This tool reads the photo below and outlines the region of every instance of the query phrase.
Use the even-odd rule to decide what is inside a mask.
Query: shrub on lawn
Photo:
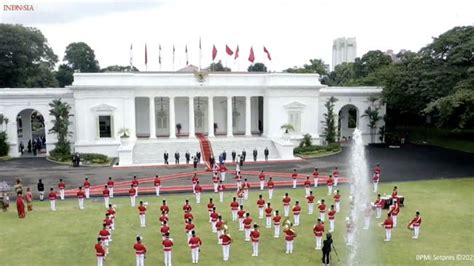
[[[340,144],[338,143],[331,143],[331,144],[324,146],[318,145],[314,145],[302,147],[298,147],[294,148],[294,154],[306,154],[315,152],[320,151],[336,152],[336,151],[340,150]]]
[[[103,164],[108,162],[108,158],[106,155],[94,153],[79,153],[81,161],[94,164]]]

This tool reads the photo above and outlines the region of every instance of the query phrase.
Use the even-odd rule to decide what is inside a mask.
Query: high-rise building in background
[[[331,69],[334,70],[335,66],[345,62],[354,62],[355,59],[357,55],[357,48],[355,36],[354,38],[348,38],[342,37],[337,39],[336,38],[333,42],[332,57],[332,64]]]

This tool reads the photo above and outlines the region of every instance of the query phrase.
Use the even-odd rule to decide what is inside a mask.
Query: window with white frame
[[[98,124],[99,134],[99,138],[111,138],[112,136],[112,116],[110,115],[99,115],[98,118]]]
[[[115,137],[114,130],[114,117],[113,115],[116,109],[115,107],[106,104],[102,104],[91,108],[91,110],[96,118],[96,139],[102,139],[113,138]]]
[[[288,114],[288,123],[292,125],[294,128],[295,133],[300,133],[301,131],[301,111],[289,111]]]

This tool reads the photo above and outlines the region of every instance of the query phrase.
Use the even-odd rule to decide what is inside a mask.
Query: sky
[[[396,52],[402,49],[417,51],[442,33],[455,26],[474,25],[474,0],[453,0],[448,2],[441,0],[174,0],[57,0],[0,0],[0,22],[22,24],[40,29],[61,61],[66,47],[71,42],[85,42],[94,50],[101,67],[112,65],[130,65],[130,47],[132,43],[133,65],[145,71],[144,57],[145,43],[148,51],[148,71],[160,71],[158,60],[158,45],[162,46],[162,71],[178,70],[186,65],[185,45],[188,46],[189,64],[199,65],[199,38],[202,43],[202,55],[201,64],[204,68],[211,63],[211,46],[215,45],[218,51],[216,60],[222,60],[223,64],[235,70],[245,71],[250,64],[248,60],[250,46],[254,49],[256,61],[265,63],[271,71],[278,71],[295,66],[301,66],[313,58],[321,58],[329,65],[332,61],[332,44],[334,39],[341,37],[355,37],[357,42],[357,56],[361,56],[368,51],[392,49]],[[34,11],[6,11],[4,5],[27,4],[33,6]],[[233,51],[238,44],[240,59],[236,61],[225,53],[226,43]],[[263,52],[263,45],[269,50],[272,60],[268,60]],[[172,47],[174,43],[176,50],[174,67],[172,61]]]

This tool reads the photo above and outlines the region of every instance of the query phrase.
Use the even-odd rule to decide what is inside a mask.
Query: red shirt
[[[227,246],[225,245],[230,245],[231,241],[231,239],[229,235],[222,235],[221,234],[220,239],[222,239],[222,245]]]
[[[273,189],[274,187],[274,182],[272,181],[268,181],[267,184],[268,189]]]
[[[281,217],[280,215],[277,215],[273,217],[274,226],[275,225],[280,225]]]
[[[105,219],[104,219],[103,223],[107,225],[105,226],[109,226],[113,223],[112,219],[108,218],[107,218]]]
[[[189,210],[190,212],[192,210],[192,206],[190,204],[187,204],[183,205],[183,209],[182,207],[183,211]]]
[[[324,224],[320,223],[322,224],[318,224],[314,226],[313,231],[314,235],[318,237],[321,237],[323,235],[324,231]]]
[[[116,212],[114,209],[108,209],[106,213],[110,215],[115,216]]]
[[[225,186],[223,184],[219,184],[218,187],[218,191],[223,192],[225,190]]]
[[[383,208],[384,202],[382,199],[376,199],[374,203],[374,205],[378,208]]]
[[[198,183],[196,182],[200,180],[199,179],[197,176],[193,176],[192,179],[192,183],[194,184]]]
[[[261,173],[259,176],[259,180],[262,181],[266,180],[265,179],[265,174]]]
[[[154,186],[160,186],[161,184],[161,180],[159,178],[155,178],[154,181]]]
[[[233,201],[233,203],[232,201],[230,205],[231,209],[232,210],[238,210],[239,206],[239,203],[235,201]]]
[[[252,242],[259,242],[260,234],[260,232],[256,230],[255,230],[251,232],[250,235]]]
[[[378,183],[380,179],[380,178],[379,174],[374,174],[374,177],[373,175],[372,179],[374,183]]]
[[[266,217],[271,217],[272,215],[272,211],[274,210],[270,207],[268,207],[265,209],[265,213]]]
[[[134,188],[130,188],[132,189],[129,189],[129,195],[131,196],[135,196],[136,192],[136,190]]]
[[[421,216],[417,216],[419,217],[414,217],[410,223],[409,224],[409,225],[413,225],[414,227],[419,226],[420,226],[422,221]]]
[[[292,210],[294,215],[299,215],[301,211],[301,207],[299,205],[295,205],[297,206],[294,206]]]
[[[218,216],[219,216],[217,212],[214,212],[210,214],[211,220],[212,222],[216,222],[218,220]]]
[[[239,218],[244,218],[246,212],[243,210],[239,210],[237,213]]]
[[[374,168],[374,171],[375,173],[380,174],[381,172],[381,168],[377,166]]]
[[[187,234],[188,233],[192,231],[195,227],[195,225],[191,223],[187,223],[185,226],[185,230]]]
[[[236,175],[235,178],[237,182],[240,182],[242,178],[242,176],[240,175]]]
[[[163,234],[161,235],[166,235],[164,234],[169,233],[170,227],[167,225],[163,225],[162,227],[161,225],[160,232]]]
[[[140,215],[145,214],[146,214],[146,212],[147,208],[144,206],[138,206],[139,213]]]
[[[391,218],[387,218],[384,222],[385,229],[392,229],[393,227],[393,220]]]
[[[110,193],[111,192],[107,189],[104,189],[102,193],[103,193],[103,197],[109,197]]]
[[[170,240],[170,239],[166,239],[162,241],[163,249],[165,251],[172,251],[173,241]]]
[[[314,203],[314,201],[315,197],[312,195],[308,195],[306,198],[308,203]]]
[[[107,186],[110,188],[113,188],[114,184],[114,181],[110,180],[107,182]]]
[[[245,229],[251,229],[251,225],[253,220],[252,219],[251,217],[248,217],[243,220],[244,228]]]
[[[393,216],[397,216],[399,212],[399,204],[395,204],[395,205],[391,207],[390,212],[391,215]]]
[[[335,202],[340,202],[341,195],[339,194],[337,194],[333,196]]]
[[[188,242],[189,245],[191,249],[197,248],[201,246],[202,244],[202,242],[200,238],[196,236],[193,237],[192,236]]]
[[[330,210],[328,213],[328,219],[330,220],[334,220],[336,212],[335,210]]]
[[[161,215],[159,219],[159,220],[161,223],[165,221],[168,221],[168,217],[165,215]]]
[[[133,247],[135,249],[136,255],[146,254],[146,250],[147,251],[145,246],[141,243],[135,243]]]
[[[293,173],[292,176],[293,179],[297,179],[298,174],[297,173]]]
[[[52,191],[54,192],[50,192],[48,195],[49,200],[56,200],[57,197],[56,192]]]
[[[96,245],[95,243],[96,256],[99,257],[104,257],[106,252],[105,251],[104,246],[103,248],[102,244],[98,243]]]
[[[217,231],[218,230],[223,230],[224,222],[220,220],[221,221],[217,221],[216,224]]]
[[[189,213],[185,213],[184,216],[184,220],[187,221],[189,219],[193,220],[194,218],[192,214],[193,213],[187,212]]]
[[[250,188],[250,184],[248,182],[244,182],[242,186],[242,187],[244,190],[248,190]]]
[[[196,184],[195,188],[195,192],[197,193],[201,193],[202,191],[202,187],[200,185]]]
[[[90,188],[90,182],[88,181],[84,181],[84,188]]]
[[[110,234],[108,230],[104,229],[103,229],[99,231],[99,235],[101,238],[101,240],[108,240]]]
[[[339,171],[338,170],[334,170],[333,172],[333,176],[336,177],[340,176],[339,175]]]
[[[326,209],[326,205],[324,204],[320,204],[318,207],[320,211],[320,213],[325,213]]]
[[[291,230],[288,230],[284,231],[286,235],[285,238],[286,241],[290,241],[294,240],[295,236],[295,233]]]
[[[310,187],[311,185],[311,184],[310,180],[306,180],[304,183],[305,188],[306,187]]]
[[[135,187],[137,187],[139,185],[139,181],[135,179],[133,180],[132,180],[131,184]]]
[[[212,177],[213,183],[219,183],[220,178],[219,177],[218,175],[215,175]]]
[[[212,212],[214,207],[215,207],[215,204],[213,203],[208,203],[207,206],[209,212]]]
[[[289,197],[284,197],[282,201],[283,201],[283,205],[286,206],[288,206],[290,204],[291,200],[291,198]]]
[[[228,169],[223,165],[222,164],[219,168],[219,171],[222,172],[226,172]]]
[[[169,213],[169,209],[168,205],[163,205],[160,207],[160,211],[162,212],[166,212],[164,213],[167,214]]]
[[[78,199],[85,198],[85,192],[83,190],[79,190],[77,193],[77,197],[80,198]]]
[[[60,189],[64,189],[65,187],[65,183],[62,181],[58,183],[58,188]]]
[[[259,208],[263,208],[265,205],[265,200],[264,199],[261,199],[257,200],[258,209]]]
[[[392,192],[392,198],[397,198],[398,194],[398,193],[396,190]]]
[[[327,181],[327,185],[329,186],[333,186],[334,182],[333,178],[329,178]]]
[[[313,171],[313,175],[312,173],[313,177],[314,178],[319,178],[319,172],[317,171]]]

